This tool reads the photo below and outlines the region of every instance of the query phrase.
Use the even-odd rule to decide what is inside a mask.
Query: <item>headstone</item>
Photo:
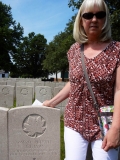
[[[42,106],[37,107],[25,106],[26,107],[21,107],[15,108],[10,110],[8,115],[9,129],[8,127],[9,133],[8,132],[9,139],[9,160],[60,160],[60,110]]]
[[[6,81],[0,81],[0,85],[6,85]]]
[[[5,107],[9,107],[7,108],[13,107],[14,99],[14,87],[12,86],[4,85],[0,85],[0,106]]]
[[[34,82],[26,82],[26,86],[31,86],[33,89],[33,98],[34,100],[35,89]]]
[[[35,81],[35,87],[40,86],[44,86],[44,81]]]
[[[7,80],[7,85],[10,85],[15,87],[16,85],[16,81],[14,80]]]
[[[22,106],[31,105],[32,103],[33,92],[33,88],[32,87],[22,86],[16,86],[16,106],[19,107],[17,106]]]
[[[56,87],[64,87],[65,86],[65,82],[56,82]]]
[[[0,107],[0,160],[8,160],[8,146],[7,131],[7,126],[8,128],[7,123],[7,113],[8,109],[3,107]]]
[[[39,100],[41,102],[45,102],[43,101],[47,100],[51,99],[52,95],[51,97],[51,87],[45,86],[37,86],[35,89],[35,99]]]
[[[16,83],[16,87],[19,86],[25,86],[26,85],[25,81],[23,82],[24,81],[19,81],[17,82]]]
[[[51,87],[52,98],[54,95],[54,89],[56,86],[56,82],[51,82],[47,81],[43,83],[45,83],[45,86],[47,86]]]
[[[41,78],[36,78],[32,80],[35,82],[41,82]]]
[[[51,82],[52,95],[53,98],[54,96],[54,89],[56,86],[56,82]]]
[[[7,85],[14,86],[14,100],[16,97],[16,80],[7,80]]]
[[[50,81],[46,81],[45,80],[44,85],[47,86],[51,87],[51,82]]]

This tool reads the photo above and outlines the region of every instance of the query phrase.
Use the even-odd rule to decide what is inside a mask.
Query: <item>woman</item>
[[[65,152],[66,156],[65,160],[85,160],[87,151],[88,143],[91,142],[92,151],[94,160],[117,160],[118,154],[118,150],[114,149],[120,145],[120,42],[112,41],[111,36],[111,31],[109,19],[109,12],[107,6],[103,0],[84,0],[80,8],[75,21],[73,35],[77,43],[73,44],[67,54],[69,62],[69,81],[65,87],[52,99],[44,102],[43,105],[51,107],[55,107],[59,103],[68,97],[69,97],[69,100],[65,110],[65,115],[64,119],[65,125],[64,133],[65,143]],[[81,62],[80,49],[80,44],[84,44],[84,58],[87,70],[94,94],[99,106],[104,106],[114,104],[114,113],[112,125],[110,129],[107,133],[103,141],[100,138],[100,130],[97,119],[97,113],[93,106],[93,101],[88,88],[82,68]]]

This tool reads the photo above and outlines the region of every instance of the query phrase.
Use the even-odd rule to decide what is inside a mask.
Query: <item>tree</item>
[[[47,47],[46,54],[46,58],[43,62],[43,69],[47,70],[50,72],[48,73],[53,73],[62,72],[62,79],[64,82],[64,75],[65,71],[68,71],[68,65],[67,54],[66,54],[71,45],[75,42],[73,38],[73,25],[74,19],[75,17],[73,16],[66,25],[66,27],[64,31],[65,32],[60,32],[59,34],[55,36],[52,42],[51,41]]]
[[[47,41],[44,37],[43,35],[39,34],[35,35],[35,34],[36,33],[32,32],[28,34],[28,37],[24,37],[23,40],[19,46],[18,50],[17,48],[17,53],[13,55],[13,60],[19,73],[19,76],[24,77],[32,77],[36,78],[37,77],[44,76],[44,71],[42,69],[42,62],[45,57],[44,54],[45,56],[46,45]]]
[[[0,69],[4,69],[6,71],[10,71],[12,68],[11,53],[13,53],[15,52],[17,47],[21,40],[23,35],[23,29],[20,25],[20,23],[16,24],[16,21],[13,20],[11,12],[11,7],[4,4],[0,1],[0,52],[1,50],[0,59]]]
[[[116,1],[110,0],[105,0],[106,4],[107,4],[110,11],[111,20],[112,32],[112,36],[114,40],[116,40],[120,41],[120,35],[119,37],[120,33],[119,27],[120,25],[120,0],[114,0]],[[83,1],[84,0],[69,0],[69,4],[68,2],[69,7],[72,7],[73,10],[78,10],[80,6]]]

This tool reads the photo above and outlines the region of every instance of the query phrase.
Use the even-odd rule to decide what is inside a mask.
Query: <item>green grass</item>
[[[60,142],[61,140],[60,144],[61,142],[60,146],[61,146],[60,150],[61,154],[61,160],[64,160],[65,156],[65,152],[64,143],[64,121],[63,116],[61,116],[60,121]]]
[[[16,100],[14,100],[13,108],[17,107],[16,106]]]

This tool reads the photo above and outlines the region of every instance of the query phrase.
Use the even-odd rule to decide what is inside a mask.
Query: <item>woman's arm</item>
[[[50,100],[47,100],[44,102],[43,103],[44,106],[53,107],[54,107],[61,102],[67,98],[68,98],[70,89],[70,82],[68,82],[62,90],[54,97]]]
[[[102,147],[105,151],[107,151],[111,148],[115,148],[120,145],[120,67],[117,68],[116,81],[115,89],[114,100],[114,109],[113,120],[111,128],[108,132],[104,139]]]

